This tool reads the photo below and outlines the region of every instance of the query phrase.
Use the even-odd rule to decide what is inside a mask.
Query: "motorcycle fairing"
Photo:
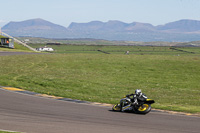
[[[155,103],[155,101],[151,99],[145,99],[147,100],[143,103],[146,103],[150,104]]]
[[[130,105],[126,105],[128,106],[122,107],[122,111],[131,110],[132,110],[132,106]]]

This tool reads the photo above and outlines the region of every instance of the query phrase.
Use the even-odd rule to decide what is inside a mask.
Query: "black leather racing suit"
[[[144,101],[142,100],[147,99],[146,95],[142,93],[138,94],[132,94],[134,93],[127,95],[125,96],[129,98],[130,98],[133,105],[137,104],[136,105],[138,104],[138,101]],[[132,99],[131,97],[132,95]]]

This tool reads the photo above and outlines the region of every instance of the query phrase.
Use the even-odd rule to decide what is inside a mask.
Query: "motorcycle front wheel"
[[[120,104],[117,104],[113,106],[112,109],[114,111],[121,111],[121,109]]]
[[[136,113],[142,114],[146,114],[150,112],[151,110],[151,104],[145,104],[141,105],[138,109],[134,109],[136,110]]]

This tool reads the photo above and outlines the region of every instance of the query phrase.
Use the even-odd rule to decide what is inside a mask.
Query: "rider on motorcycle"
[[[115,104],[112,109],[114,111],[120,111],[122,112],[129,111],[133,112],[132,111],[136,113],[145,114],[149,113],[151,110],[151,104],[155,103],[155,101],[151,99],[148,99],[145,94],[142,93],[140,89],[136,89],[134,95],[133,93],[128,95],[127,95],[121,99],[119,103]]]
[[[146,95],[142,93],[140,89],[136,89],[135,92],[135,94],[131,93],[133,94],[126,95],[127,98],[130,98],[131,101],[133,105],[137,105],[138,104],[138,100],[142,100],[141,101],[144,99],[147,99]],[[130,96],[134,96],[131,98],[130,97]]]

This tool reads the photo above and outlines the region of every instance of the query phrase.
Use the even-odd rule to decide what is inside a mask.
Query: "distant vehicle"
[[[36,50],[41,51],[45,51],[50,52],[54,51],[54,49],[50,47],[45,47],[47,46],[44,47],[36,48]]]

